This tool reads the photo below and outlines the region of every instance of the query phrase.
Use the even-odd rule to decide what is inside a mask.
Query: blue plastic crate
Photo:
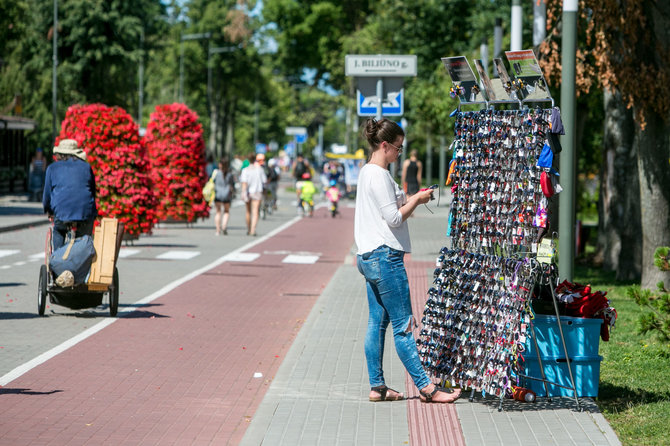
[[[600,329],[603,319],[580,318],[560,316],[561,324],[568,351],[569,357],[596,357],[599,351]],[[565,357],[565,353],[562,345],[556,316],[544,315],[536,315],[534,319],[535,333],[541,358],[547,357],[552,358]],[[526,355],[537,355],[531,333],[526,342]]]
[[[595,357],[572,357],[571,362],[573,376],[578,397],[598,397],[600,367],[602,356]],[[545,374],[547,380],[570,388],[566,389],[552,384],[547,383],[549,391],[549,396],[555,397],[560,396],[574,397],[571,387],[566,358],[548,358],[543,357],[542,361]],[[526,375],[536,378],[542,378],[537,356],[525,356],[524,366]],[[543,382],[525,378],[525,387],[531,389],[539,396],[547,396]]]

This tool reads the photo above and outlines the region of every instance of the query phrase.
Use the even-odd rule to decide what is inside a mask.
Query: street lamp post
[[[179,102],[184,103],[183,95],[184,65],[183,61],[184,57],[184,41],[191,40],[210,39],[212,34],[209,32],[205,33],[187,34],[182,34],[181,38],[180,47],[179,86]]]
[[[57,69],[58,63],[57,50],[58,46],[57,42],[58,38],[57,36],[58,20],[58,0],[54,0],[54,6],[53,17],[54,21],[53,26],[53,61],[52,84],[52,136],[54,146],[57,133],[57,126],[58,122],[57,113]]]

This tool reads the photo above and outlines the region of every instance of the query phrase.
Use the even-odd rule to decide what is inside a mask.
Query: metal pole
[[[480,58],[482,62],[483,68],[485,72],[488,72],[488,44],[486,39],[484,38],[483,37],[480,46]]]
[[[446,179],[446,139],[444,135],[440,135],[439,159],[439,182],[440,186],[445,185]],[[442,187],[439,188],[442,190]]]
[[[144,33],[144,28],[142,28],[140,38],[140,60],[138,78],[138,116],[137,121],[140,128],[142,125],[142,115],[144,98],[143,91],[144,62],[144,48],[143,50],[145,34]]]
[[[376,89],[376,93],[378,101],[377,106],[377,113],[376,118],[377,120],[381,120],[383,116],[383,110],[382,112],[383,102],[383,98],[382,100],[383,92],[383,78],[378,78],[377,80]]]
[[[432,185],[433,181],[432,180],[432,137],[431,133],[427,133],[426,146],[426,179],[427,185]],[[440,188],[442,185],[440,183]]]
[[[184,67],[183,61],[184,55],[184,44],[183,39],[180,43],[180,51],[179,74],[179,85],[178,102],[183,103],[183,89]]]
[[[54,0],[53,21],[53,44],[52,42],[53,50],[53,55],[52,57],[53,61],[52,84],[52,142],[55,144],[56,137],[58,132],[57,101],[57,73],[58,59],[57,52],[58,44],[57,40],[58,38],[57,34],[58,24],[58,0]]]
[[[534,2],[533,11],[534,15],[533,26],[533,46],[537,46],[540,45],[546,36],[546,4],[542,1]]]
[[[511,21],[511,42],[510,51],[518,51],[522,49],[522,11],[521,0],[512,0]]]
[[[211,41],[208,41],[208,46],[207,69],[207,90],[208,112],[211,118],[212,92],[211,94],[212,88],[212,73],[211,58],[212,54]],[[210,146],[210,150],[212,149]]]
[[[502,29],[502,18],[495,18],[494,37],[494,53],[493,57],[496,58],[500,57],[502,46],[502,36],[503,34]],[[499,77],[496,66],[494,63],[493,67],[493,71],[494,77]]]
[[[559,272],[564,279],[572,280],[573,276],[575,245],[575,181],[576,107],[575,77],[577,34],[577,22],[578,0],[563,0],[562,65],[561,104],[562,118],[566,134],[562,136],[562,144],[563,150],[560,156],[561,185],[564,189],[559,195]]]

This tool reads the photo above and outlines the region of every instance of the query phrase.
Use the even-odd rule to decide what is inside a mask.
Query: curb
[[[9,232],[23,229],[35,226],[39,226],[46,225],[50,223],[48,220],[44,220],[40,219],[41,220],[37,220],[18,224],[8,226],[0,227],[0,233]]]

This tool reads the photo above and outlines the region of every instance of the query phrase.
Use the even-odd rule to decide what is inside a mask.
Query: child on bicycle
[[[304,215],[307,206],[307,212],[310,217],[313,217],[314,200],[313,198],[317,191],[315,186],[311,179],[311,175],[308,171],[302,174],[302,180],[300,185],[299,194]]]
[[[337,186],[337,182],[335,179],[331,179],[329,183],[329,189],[326,191],[326,195],[330,203],[330,209],[333,218],[339,213],[337,207],[338,209],[338,204],[340,196],[340,192]]]

